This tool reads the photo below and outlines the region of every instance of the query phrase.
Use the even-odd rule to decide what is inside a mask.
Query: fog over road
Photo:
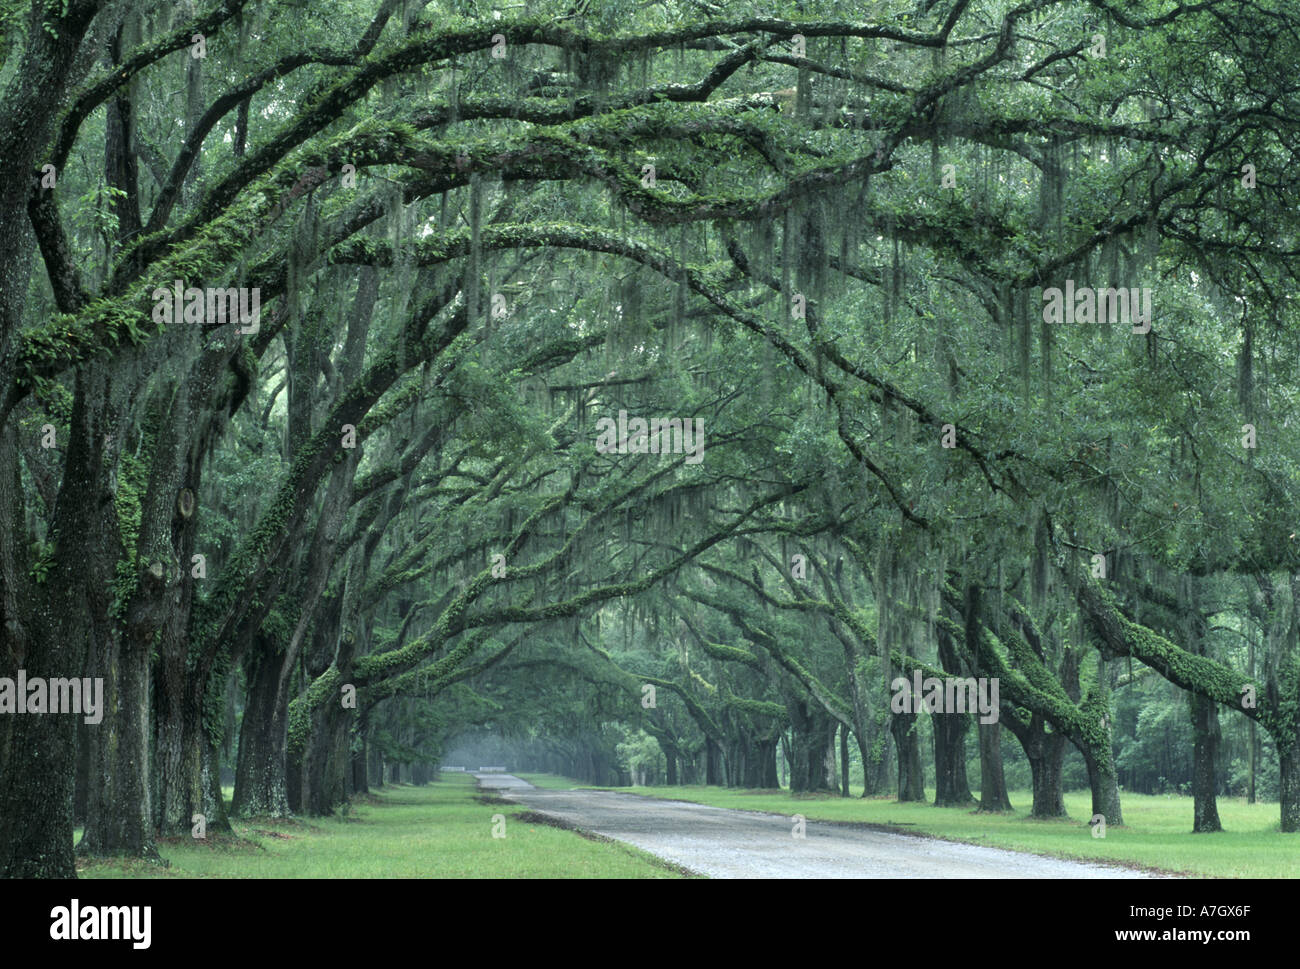
[[[626,842],[671,862],[708,876],[723,878],[1106,878],[1151,878],[1145,872],[1062,860],[995,848],[962,844],[809,820],[802,839],[792,836],[793,823],[788,816],[721,808],[608,791],[556,791],[539,789],[511,774],[475,774],[481,786],[589,832]]]

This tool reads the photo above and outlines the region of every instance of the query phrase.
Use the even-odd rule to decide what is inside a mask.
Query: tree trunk
[[[790,788],[793,793],[835,790],[837,786],[835,771],[835,736],[838,723],[810,701],[801,698],[786,703],[791,715],[792,739]]]
[[[1216,771],[1220,738],[1220,731],[1216,705],[1214,701],[1195,694],[1189,697],[1194,734],[1193,765],[1194,833],[1222,831],[1217,808],[1217,780]]]
[[[710,738],[706,738],[706,785],[721,785],[723,781],[721,766],[721,751],[718,744]]]
[[[93,621],[96,608],[102,609],[105,589],[99,586],[106,552],[117,547],[108,544],[109,525],[117,527],[111,504],[99,500],[104,491],[104,448],[109,429],[102,424],[106,387],[102,368],[89,367],[77,372],[64,474],[50,534],[56,536],[53,558],[44,583],[29,590],[40,595],[28,630],[17,629],[17,615],[4,624],[5,643],[19,660],[29,679],[82,676],[89,656],[108,657],[110,644],[90,641],[103,634],[104,623]],[[74,878],[73,813],[77,750],[76,715],[15,714],[0,800],[0,877]],[[4,602],[6,614],[17,607],[11,602]],[[97,727],[105,728],[107,717]]]
[[[162,670],[162,689],[155,687],[155,696],[159,701],[156,750],[158,807],[155,813],[159,832],[165,836],[190,836],[195,815],[203,815],[208,834],[232,832],[221,796],[218,752],[203,725],[204,698],[206,677],[196,675],[187,677],[182,670],[179,684],[174,681],[175,671]]]
[[[829,790],[835,790],[838,782],[836,767],[836,738],[838,727],[837,722],[833,720],[827,720],[825,738],[822,747],[823,752],[822,763],[822,775],[820,779],[824,789]]]
[[[72,716],[26,715],[13,717],[9,757],[0,798],[0,878],[76,878],[73,841],[73,801],[76,755],[76,722]],[[84,651],[84,639],[71,628],[60,629],[57,613],[45,615],[49,626],[33,628],[33,649],[23,664],[29,678],[65,676],[82,665],[75,653]]]
[[[738,739],[728,744],[726,750],[726,767],[727,787],[748,787],[748,775],[749,769],[745,752],[750,739],[742,734]]]
[[[130,856],[162,861],[156,850],[150,792],[150,647],[128,635],[105,673],[105,719],[92,733],[91,786],[88,792],[87,819],[77,853],[92,856]]]
[[[936,806],[961,806],[973,803],[975,799],[969,787],[966,768],[965,735],[970,726],[967,714],[937,713],[931,717],[932,724],[936,779]]]
[[[1037,818],[1063,818],[1068,816],[1063,802],[1062,774],[1066,737],[1057,731],[1046,732],[1046,722],[1038,715],[1034,715],[1030,728],[1033,739],[1025,749],[1030,762],[1032,777],[1033,803],[1031,816]]]
[[[239,817],[286,817],[290,814],[286,781],[287,709],[279,702],[282,658],[260,635],[245,664],[247,695],[239,742],[232,812]]]
[[[96,771],[92,763],[92,753],[94,749],[94,737],[89,726],[80,718],[77,725],[78,734],[76,775],[74,789],[74,823],[84,826],[88,817],[91,787],[95,782]],[[3,731],[9,727],[10,718],[0,718],[0,745],[6,740]],[[10,670],[0,667],[0,676],[12,678],[16,673],[16,669]],[[0,782],[3,781],[3,758],[0,756]]]
[[[901,802],[917,802],[925,800],[923,772],[918,732],[917,715],[913,713],[892,713],[890,730],[895,742],[898,767],[898,791],[897,800]]]
[[[1081,749],[1087,769],[1091,794],[1093,816],[1099,815],[1103,817],[1107,826],[1119,826],[1123,824],[1116,773],[1109,738],[1109,731],[1106,731],[1105,741],[1096,745]]]
[[[373,733],[367,735],[369,758],[367,767],[368,777],[368,786],[382,787],[384,780],[383,758],[378,745],[369,741],[373,740]]]
[[[103,554],[94,520],[102,508],[98,434],[109,430],[89,422],[79,373],[63,477],[49,535],[57,536],[53,560],[43,583],[34,583],[28,572],[31,557],[16,438],[17,423],[7,409],[0,418],[0,656],[31,678],[84,676],[87,653],[84,593],[103,594],[86,587],[86,552]],[[17,71],[6,83],[0,122],[0,278],[0,383],[11,388],[19,333],[28,296],[35,246],[28,205],[32,196],[32,174],[49,149],[51,135],[61,115],[48,106],[63,103],[69,86],[80,82],[90,61],[77,61],[85,32],[102,7],[94,3],[71,3],[58,10],[37,9],[21,49],[9,52]],[[23,715],[0,718],[10,722],[0,729],[0,877],[74,878],[73,821],[77,741],[74,715]]]
[[[1006,787],[1001,751],[1001,723],[996,722],[988,724],[978,723],[977,727],[980,749],[981,788],[980,811],[994,813],[1009,812],[1013,810]]]
[[[1256,783],[1258,748],[1257,725],[1255,719],[1250,719],[1248,725],[1248,779],[1247,804],[1256,804]],[[1253,682],[1256,674],[1255,667],[1255,635],[1248,635],[1248,675]]]
[[[369,793],[369,788],[366,767],[366,763],[368,744],[368,727],[362,722],[358,724],[357,733],[358,742],[356,748],[350,751],[351,769],[352,780],[350,786],[353,794],[362,794]]]
[[[760,770],[758,786],[763,789],[780,789],[777,764],[777,753],[778,741],[775,737],[760,742],[759,749]]]
[[[863,797],[876,796],[889,791],[891,787],[891,772],[892,760],[890,756],[891,733],[888,727],[890,714],[882,711],[872,722],[874,726],[872,736],[869,746],[863,741],[864,773],[864,790]]]
[[[336,698],[330,699],[312,712],[312,726],[307,748],[304,769],[305,811],[314,816],[327,816],[346,801],[346,775],[351,756],[350,747],[352,711],[343,708]]]
[[[1281,831],[1286,834],[1300,831],[1300,727],[1293,731],[1290,745],[1277,744],[1280,767]]]
[[[1222,831],[1217,809],[1217,759],[1220,737],[1217,705],[1212,699],[1190,692],[1188,699],[1194,739],[1192,777],[1194,808],[1194,833]],[[1200,585],[1194,577],[1185,575],[1178,579],[1176,593],[1180,630],[1188,651],[1200,656],[1207,656],[1207,623],[1200,607]]]
[[[970,726],[970,714],[949,711],[932,715],[933,739],[936,780],[936,806],[963,806],[974,802],[967,776],[965,745],[965,738]],[[965,673],[951,636],[942,626],[936,630],[940,665],[951,676],[962,677]],[[983,750],[981,737],[981,755]]]
[[[840,728],[841,794],[846,798],[850,796],[850,769],[848,735],[848,726],[841,723]]]

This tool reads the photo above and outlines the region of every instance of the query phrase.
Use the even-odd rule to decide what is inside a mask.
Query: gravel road
[[[794,837],[790,817],[601,791],[556,791],[539,789],[511,774],[476,774],[482,787],[587,831],[623,841],[697,873],[720,878],[1146,878],[1145,872],[1055,859],[1010,850],[955,843],[808,820],[803,838]]]

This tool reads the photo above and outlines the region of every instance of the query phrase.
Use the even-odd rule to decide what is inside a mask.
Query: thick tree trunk
[[[1001,750],[1001,723],[996,722],[988,724],[977,723],[980,755],[981,787],[980,811],[994,813],[1009,812],[1013,810],[1006,787]]]
[[[925,801],[925,792],[916,713],[892,713],[890,727],[897,753],[898,773],[897,801],[904,802]]]
[[[941,713],[932,716],[933,738],[936,779],[936,806],[961,806],[973,803],[975,799],[969,787],[966,768],[965,735],[970,726],[967,714]]]
[[[382,754],[377,744],[368,742],[369,761],[367,765],[368,779],[367,789],[371,787],[382,787],[384,782],[384,771]],[[569,771],[563,772],[573,777],[572,766]],[[373,740],[373,736],[367,735],[367,741]]]
[[[777,765],[777,750],[778,742],[776,737],[759,742],[759,755],[760,767],[758,787],[764,789],[780,789]]]
[[[1300,832],[1300,728],[1294,732],[1290,745],[1277,743],[1280,768],[1281,831],[1285,833]]]
[[[299,815],[305,813],[304,802],[304,770],[301,754],[289,749],[286,753],[285,791],[290,813],[294,815]]]
[[[706,785],[722,785],[724,781],[721,766],[721,750],[718,744],[710,738],[706,738]]]
[[[999,722],[985,723],[977,721],[976,726],[979,746],[981,781],[980,811],[995,813],[1011,812],[1012,808],[1006,786],[1001,754],[1001,726]],[[962,616],[965,641],[973,656],[971,674],[976,677],[986,677],[989,672],[983,665],[983,659],[977,644],[981,642],[981,617],[984,610],[983,588],[974,582],[966,586],[962,603]],[[953,666],[944,665],[946,669],[956,669],[956,652],[951,642],[944,637],[940,640],[941,648],[945,646],[952,657]],[[992,712],[1000,715],[1000,709]]]
[[[53,559],[43,585],[29,589],[40,598],[32,612],[30,633],[5,622],[5,642],[20,660],[28,679],[83,677],[90,656],[109,656],[111,644],[100,641],[106,625],[92,614],[104,610],[102,579],[106,553],[111,555],[107,534],[117,529],[111,506],[98,499],[104,492],[104,450],[110,430],[103,422],[106,387],[102,369],[91,367],[77,373],[64,473],[51,534],[56,537]],[[73,811],[77,750],[76,714],[15,714],[0,801],[0,877],[75,877],[73,842]],[[94,727],[105,729],[107,717]]]
[[[88,792],[87,819],[77,853],[94,856],[128,856],[160,861],[155,843],[150,791],[150,645],[137,642],[128,635],[105,673],[105,720],[91,734],[92,784]]]
[[[974,802],[967,777],[965,739],[970,726],[970,714],[950,712],[932,714],[933,741],[936,778],[936,806],[963,806]],[[948,675],[960,677],[966,675],[951,638],[944,627],[937,629],[938,648],[940,664]],[[983,750],[981,735],[981,755]]]
[[[1123,824],[1116,772],[1107,730],[1105,741],[1094,746],[1081,749],[1087,769],[1091,794],[1093,816],[1101,815],[1109,827],[1119,826]]]
[[[141,503],[139,547],[141,554],[139,581],[127,609],[123,661],[146,666],[152,677],[152,717],[142,743],[154,742],[149,806],[156,831],[167,837],[190,836],[196,814],[202,814],[207,834],[231,833],[219,790],[219,773],[208,779],[203,765],[214,762],[215,752],[203,752],[210,742],[203,732],[206,672],[193,666],[191,618],[198,588],[206,579],[194,575],[203,457],[223,425],[233,401],[224,398],[225,380],[235,349],[211,345],[192,364],[182,379],[162,384],[153,397],[158,431],[148,485]],[[220,397],[225,403],[214,408],[213,401]]]
[[[78,720],[77,764],[74,791],[74,823],[85,826],[89,811],[90,792],[96,772],[92,762],[92,754],[94,750],[93,736],[84,721]],[[0,666],[0,676],[13,677],[17,670],[9,671]],[[0,730],[8,729],[9,718],[0,718]],[[3,770],[0,766],[0,782],[3,782]],[[0,733],[0,743],[5,738]]]
[[[1193,761],[1194,832],[1221,832],[1222,828],[1217,809],[1217,765],[1220,736],[1216,702],[1194,694],[1189,696],[1194,738]]]
[[[281,657],[275,653],[268,642],[257,643],[245,665],[247,697],[240,735],[232,809],[233,814],[240,817],[286,817],[290,814],[286,782],[287,708],[280,703]]]
[[[76,722],[72,716],[14,715],[4,785],[0,789],[0,878],[76,878],[73,843],[73,800],[76,754]],[[34,628],[33,647],[23,665],[29,679],[72,676],[82,662],[75,654],[84,651],[84,640],[71,629],[61,629],[56,616],[47,613],[45,630]],[[62,632],[68,636],[60,642]]]
[[[727,787],[748,787],[750,768],[746,752],[749,742],[748,737],[741,735],[738,739],[728,744],[726,750],[726,765]]]
[[[877,789],[873,784],[873,776],[870,738],[868,729],[871,722],[867,712],[867,707],[856,673],[857,654],[851,636],[841,637],[844,648],[846,669],[850,695],[852,702],[853,735],[856,741],[864,772],[863,797],[876,793]]]
[[[891,788],[891,767],[893,762],[890,756],[891,733],[889,729],[890,715],[885,711],[873,720],[873,731],[870,743],[862,742],[862,747],[864,762],[864,788],[863,797],[875,796],[887,793]]]
[[[313,712],[311,733],[304,770],[305,809],[308,814],[315,816],[329,815],[346,800],[346,775],[351,758],[350,747],[352,711],[344,709],[336,700],[325,704]]]
[[[198,675],[186,677],[182,670],[180,683],[175,682],[175,670],[163,669],[154,693],[159,702],[157,726],[156,758],[158,791],[157,828],[163,836],[190,836],[195,815],[202,815],[208,835],[232,833],[220,792],[219,755],[203,727],[204,689],[199,683],[207,678]]]
[[[1046,732],[1046,722],[1036,714],[1030,726],[1032,742],[1024,747],[1031,766],[1033,799],[1031,816],[1037,818],[1063,818],[1068,817],[1063,800],[1062,773],[1066,739],[1060,732]]]
[[[699,756],[700,750],[696,749],[689,754],[683,754],[679,765],[680,783],[684,785],[695,785],[699,783],[700,773]]]
[[[862,798],[877,793],[876,779],[878,775],[880,758],[872,759],[872,747],[866,735],[855,730],[853,734],[857,743],[864,773]],[[864,729],[867,721],[863,719]]]
[[[822,754],[819,744],[814,741],[813,732],[808,726],[802,730],[797,727],[792,731],[790,787],[792,794],[817,790],[817,778],[820,773],[819,767]]]
[[[838,722],[807,700],[802,698],[786,704],[791,714],[792,733],[791,770],[790,786],[792,793],[832,791],[838,786],[835,769],[835,741]]]
[[[1190,692],[1188,699],[1194,740],[1193,751],[1192,784],[1194,815],[1193,833],[1222,831],[1217,809],[1217,759],[1220,737],[1217,704],[1212,699]],[[1186,649],[1199,656],[1207,656],[1207,622],[1200,608],[1201,588],[1196,577],[1186,575],[1179,577],[1176,593],[1180,630]]]
[[[193,785],[199,766],[198,726],[188,714],[186,698],[187,689],[183,657],[164,653],[155,669],[155,752],[156,774],[155,823],[158,830],[167,835],[177,836],[190,829],[190,818],[201,802],[201,795]]]
[[[54,558],[39,591],[28,575],[27,529],[11,410],[0,413],[0,582],[0,652],[32,677],[82,677],[86,666],[88,629],[85,598],[104,595],[87,566],[109,550],[101,527],[111,510],[100,501],[105,492],[102,453],[110,427],[97,425],[86,405],[86,389],[78,372],[64,472],[49,534],[56,537]],[[8,391],[14,378],[15,334],[19,332],[28,295],[33,251],[28,202],[33,199],[32,174],[49,148],[50,137],[61,115],[49,106],[62,104],[69,86],[79,83],[90,63],[89,56],[79,60],[84,35],[102,4],[71,1],[58,9],[32,8],[35,15],[20,52],[10,56],[16,70],[6,82],[0,121],[0,279],[0,384]],[[0,764],[0,877],[76,877],[72,841],[77,739],[74,715],[19,715],[0,738]],[[77,296],[62,278],[52,280],[63,309]],[[103,387],[94,386],[90,396],[102,394]]]
[[[822,772],[822,781],[826,790],[835,790],[838,784],[837,771],[836,746],[837,724],[833,719],[827,722],[825,740],[823,745]]]

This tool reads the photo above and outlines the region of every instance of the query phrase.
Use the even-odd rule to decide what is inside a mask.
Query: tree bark
[[[981,787],[980,808],[982,812],[1000,813],[1013,811],[1006,785],[1001,750],[1001,722],[986,723],[977,724],[980,755]]]
[[[1193,833],[1222,831],[1217,809],[1217,768],[1220,734],[1217,706],[1214,701],[1192,692],[1188,697],[1194,741],[1193,750],[1192,785],[1194,814]],[[1181,576],[1178,582],[1177,601],[1182,634],[1189,651],[1200,656],[1207,656],[1206,621],[1200,609],[1199,585],[1193,576]]]
[[[897,753],[898,775],[897,800],[901,802],[917,802],[925,800],[923,772],[918,731],[917,717],[916,713],[892,713],[890,727]]]
[[[724,781],[721,760],[721,750],[719,744],[710,738],[706,738],[706,785],[722,785]]]
[[[1280,768],[1280,798],[1282,807],[1281,824],[1281,831],[1285,833],[1300,832],[1300,730],[1297,730],[1291,744],[1286,746],[1278,745]]]
[[[962,806],[975,802],[969,787],[966,764],[965,738],[970,726],[970,714],[948,711],[931,715],[936,779],[936,806]],[[940,663],[946,674],[961,677],[964,673],[951,636],[942,626],[936,629]],[[981,763],[983,766],[983,735],[981,731]]]
[[[1109,740],[1109,731],[1106,731],[1106,742],[1081,748],[1087,769],[1091,794],[1092,811],[1094,816],[1101,815],[1108,826],[1119,826],[1123,824],[1116,772]]]
[[[102,368],[91,367],[77,373],[64,473],[51,534],[56,536],[53,559],[31,615],[31,627],[15,638],[13,625],[5,623],[6,647],[30,647],[18,655],[29,679],[82,677],[90,654],[105,656],[106,644],[90,642],[104,625],[92,622],[92,610],[103,603],[104,588],[95,588],[101,576],[108,526],[112,509],[97,499],[103,492],[104,447],[108,428],[102,424],[106,388]],[[43,715],[14,715],[3,787],[0,791],[0,877],[74,878],[73,811],[77,748],[77,724],[73,714]]]
[[[247,695],[239,742],[232,813],[240,817],[262,816],[280,818],[290,814],[286,787],[287,705],[279,703],[282,657],[273,652],[269,644],[261,643],[249,652],[245,664]]]
[[[969,787],[966,768],[965,735],[969,727],[969,718],[967,714],[939,713],[931,717],[933,732],[936,786],[935,806],[962,806],[973,803],[975,799]],[[983,752],[983,734],[981,733],[981,755]]]
[[[1189,698],[1194,738],[1193,761],[1194,833],[1222,831],[1222,827],[1217,809],[1217,765],[1220,740],[1220,730],[1216,703],[1206,698],[1193,693]]]
[[[819,706],[803,698],[786,702],[791,714],[792,733],[790,786],[792,793],[832,791],[838,786],[835,771],[835,739],[838,722],[822,711]]]
[[[1031,765],[1033,802],[1030,816],[1037,818],[1063,818],[1068,816],[1063,800],[1062,773],[1066,739],[1059,731],[1048,732],[1046,721],[1039,715],[1035,713],[1028,728],[1028,739],[1021,737],[1021,742]]]
[[[841,795],[846,798],[850,796],[850,770],[848,736],[848,726],[841,723],[840,728]]]

